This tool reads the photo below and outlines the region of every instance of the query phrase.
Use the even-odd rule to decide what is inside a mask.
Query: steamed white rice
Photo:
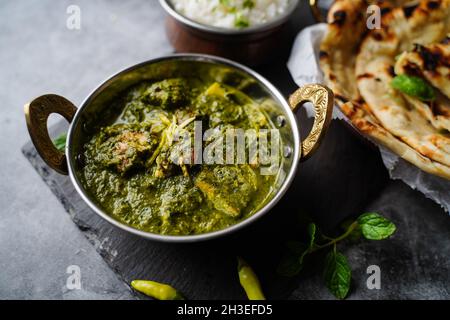
[[[217,27],[233,29],[238,29],[263,24],[274,20],[284,12],[286,11],[291,0],[171,0],[176,11],[187,17],[200,23]]]

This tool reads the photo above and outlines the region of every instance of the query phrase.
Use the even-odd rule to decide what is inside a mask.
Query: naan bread
[[[437,162],[433,161],[422,155],[402,141],[398,139],[385,129],[371,113],[368,106],[364,102],[362,105],[355,103],[349,102],[342,105],[341,109],[351,121],[354,126],[361,132],[369,136],[380,144],[388,148],[402,158],[427,172],[450,180],[450,168]]]
[[[328,19],[329,24],[327,33],[322,41],[320,53],[320,60],[321,66],[326,82],[334,92],[336,98],[338,103],[344,102],[358,98],[356,79],[354,75],[354,67],[356,58],[355,54],[366,28],[365,20],[363,14],[367,8],[367,4],[362,0],[337,0],[329,10]]]
[[[448,132],[433,126],[425,115],[415,107],[400,93],[391,88],[390,83],[394,75],[395,57],[405,51],[413,51],[415,44],[427,45],[443,40],[448,32],[450,14],[448,10],[450,0],[435,1],[423,0],[416,5],[399,8],[394,7],[411,1],[385,1],[381,4],[383,13],[381,30],[368,31],[365,24],[364,14],[369,2],[356,0],[342,0],[336,2],[331,9],[328,17],[329,29],[322,43],[320,56],[321,66],[324,72],[326,84],[332,88],[337,98],[337,104],[357,128],[408,161],[428,172],[450,179],[450,142]]]
[[[431,122],[434,127],[441,130],[445,129],[450,131],[450,39],[450,35],[448,35],[441,43],[435,43],[427,45],[416,44],[413,50],[402,54],[398,57],[395,66],[395,74],[404,74],[412,76],[418,76],[425,79],[437,89],[439,90],[436,101],[425,103],[416,98],[403,95],[407,101],[421,112],[423,116]]]
[[[429,7],[430,1],[422,1],[419,6],[409,12],[401,8],[396,8],[382,18],[383,29],[371,31],[363,41],[356,59],[356,66],[355,70],[360,94],[380,123],[391,133],[425,156],[446,166],[450,166],[450,138],[432,125],[422,114],[419,110],[411,106],[401,93],[391,87],[390,83],[395,75],[394,68],[396,56],[405,51],[411,50],[415,44],[424,45],[439,42],[450,32],[450,0],[444,0],[440,2],[433,2],[437,6]]]
[[[375,0],[371,1],[361,0],[336,0],[330,9],[328,15],[328,31],[321,43],[320,52],[320,64],[327,84],[334,92],[338,105],[341,105],[350,100],[357,100],[359,96],[354,69],[355,67],[356,55],[363,37],[367,31],[365,14],[370,4],[377,4],[381,9],[381,14],[386,14],[396,6],[411,2],[411,0],[393,0],[389,1]]]
[[[395,67],[396,74],[403,74],[414,75],[422,77],[429,81],[433,86],[437,88],[450,99],[450,33],[439,43],[435,43],[424,45],[416,44],[411,52],[405,52],[398,57]],[[447,16],[447,24],[449,18]]]

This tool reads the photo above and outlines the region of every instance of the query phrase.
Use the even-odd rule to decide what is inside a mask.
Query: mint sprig
[[[351,269],[348,262],[346,257],[342,254],[338,252],[335,249],[329,252],[325,260],[324,278],[327,288],[339,299],[344,299],[347,295],[349,291],[350,287],[351,279]]]
[[[321,250],[332,248],[329,252],[325,260],[324,279],[327,286],[331,293],[335,295],[338,299],[343,299],[347,296],[350,289],[351,277],[351,269],[345,256],[337,251],[336,244],[346,239],[357,240],[361,235],[368,240],[382,240],[387,238],[394,234],[396,230],[396,226],[389,220],[376,213],[365,213],[352,222],[348,222],[343,234],[335,238],[329,237],[320,232],[315,224],[311,223],[307,226],[308,236],[308,240],[306,244],[298,241],[290,241],[286,243],[287,250],[276,271],[281,275],[288,277],[292,277],[298,274],[302,270],[305,259],[308,255]]]
[[[357,221],[361,229],[362,234],[366,239],[373,240],[382,240],[387,238],[393,234],[396,230],[396,226],[392,222],[381,216],[375,213],[367,213],[360,216]]]

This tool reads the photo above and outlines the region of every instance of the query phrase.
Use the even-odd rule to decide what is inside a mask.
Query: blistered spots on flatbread
[[[365,102],[363,98],[361,97],[360,97],[354,101],[356,105],[362,106],[361,105],[365,104]]]
[[[449,138],[439,135],[433,135],[429,137],[429,139],[430,143],[437,147],[437,148],[447,150],[448,153],[450,150]]]
[[[450,117],[450,109],[447,107],[440,104],[440,103],[436,101],[433,101],[429,102],[424,102],[427,104],[431,111],[434,116],[439,116]]]
[[[368,133],[372,132],[377,129],[376,128],[373,124],[369,122],[364,119],[355,119],[353,123],[354,123],[357,128],[364,133]]]
[[[385,8],[381,8],[381,15],[385,15],[389,13],[390,11],[391,13],[392,8],[388,7],[383,7]]]
[[[441,4],[441,1],[431,0],[427,3],[427,8],[431,10],[435,10],[439,8]]]
[[[345,97],[339,94],[336,94],[335,92],[335,99],[341,101],[342,103],[346,103],[350,100]]]
[[[435,152],[427,147],[425,146],[420,146],[418,149],[419,152],[424,156],[428,158],[433,158],[435,156]]]
[[[422,76],[422,72],[418,66],[414,63],[409,61],[407,61],[407,63],[402,66],[404,70],[405,73],[411,76]]]
[[[347,14],[345,11],[341,10],[335,12],[334,11],[333,18],[332,24],[339,25],[337,26],[342,26],[345,24],[347,16]]]
[[[387,68],[387,72],[390,76],[394,77],[396,76],[394,66],[390,65],[392,66],[390,66]]]
[[[403,7],[403,11],[406,18],[410,18],[413,15],[414,11],[420,6],[417,4],[409,6],[407,6]]]
[[[321,60],[326,59],[330,56],[329,55],[326,51],[321,50],[319,53],[319,57]]]
[[[383,39],[383,34],[380,32],[372,32],[371,36],[372,36],[374,40],[378,41],[382,41]]]
[[[370,73],[364,73],[357,76],[358,81],[359,80],[364,79],[369,79],[374,78],[374,75]]]
[[[346,103],[341,106],[341,108],[342,112],[350,119],[352,119],[354,116],[357,110],[352,103]]]
[[[441,48],[435,46],[432,48],[428,48],[420,45],[416,45],[414,51],[418,53],[423,61],[423,65],[425,70],[430,71],[436,71],[437,68],[441,66],[450,67],[450,61],[449,57],[445,55]]]

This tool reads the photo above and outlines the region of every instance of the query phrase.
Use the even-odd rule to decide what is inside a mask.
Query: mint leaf
[[[277,268],[277,274],[288,277],[292,277],[298,274],[301,270],[303,266],[303,260],[308,252],[308,247],[304,244],[300,242],[296,241],[289,241],[286,243],[287,251],[281,260]]]
[[[283,256],[277,268],[277,273],[282,276],[288,277],[292,277],[296,275],[300,272],[302,268],[302,264],[298,256],[290,254]]]
[[[362,234],[366,239],[373,240],[380,240],[385,239],[391,236],[396,230],[396,226],[392,222],[381,216],[376,213],[367,213],[360,216],[357,220],[360,226]]]
[[[53,142],[56,148],[60,151],[64,151],[66,144],[67,134],[65,133],[63,133],[55,139],[54,140]]]
[[[308,233],[310,238],[309,247],[310,248],[312,248],[314,246],[316,235],[317,228],[315,224],[314,223],[310,223],[308,226]]]
[[[414,76],[402,75],[397,75],[391,82],[391,86],[396,89],[410,96],[412,96],[424,101],[431,101],[435,100],[436,96],[435,92],[432,86],[427,83],[426,81],[419,77]]]
[[[340,253],[333,250],[327,255],[325,264],[324,277],[326,285],[330,291],[336,298],[340,299],[344,299],[347,295],[349,291],[350,287],[351,277],[351,270],[347,260],[345,256]]]
[[[295,255],[299,256],[308,248],[303,243],[296,241],[287,241],[285,245],[290,253]]]

